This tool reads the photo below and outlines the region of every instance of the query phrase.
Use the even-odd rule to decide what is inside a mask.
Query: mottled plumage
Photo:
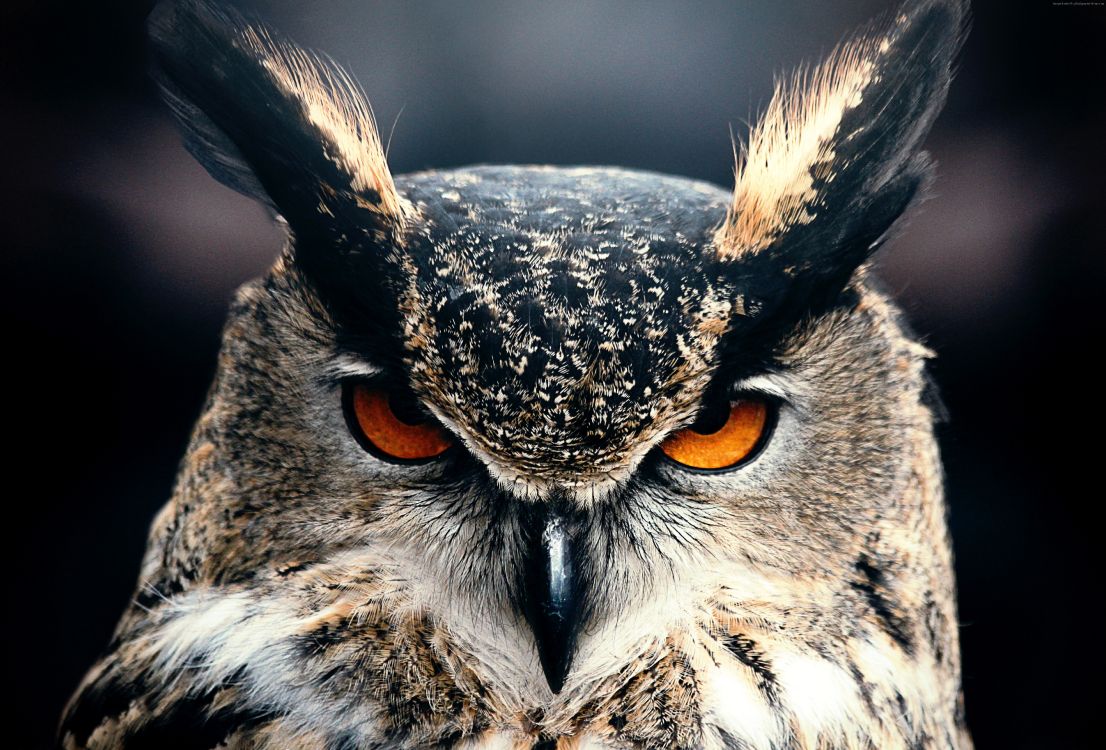
[[[230,313],[214,385],[187,452],[173,497],[154,522],[138,589],[106,654],[86,676],[61,721],[60,747],[323,748],[806,748],[970,748],[961,705],[954,587],[925,361],[931,354],[910,335],[864,263],[930,177],[920,143],[944,99],[967,11],[955,0],[911,0],[883,25],[836,51],[827,66],[783,85],[753,133],[733,192],[691,180],[613,168],[481,167],[391,177],[367,105],[348,76],[321,57],[203,2],[180,2],[156,9],[150,25],[157,74],[192,150],[217,178],[271,206],[288,229],[288,243],[269,275],[240,289]],[[407,395],[456,442],[433,461],[388,461],[361,448],[342,397],[353,382]],[[701,419],[709,403],[756,397],[773,409],[761,447],[734,469],[696,471],[665,457],[660,442]]]

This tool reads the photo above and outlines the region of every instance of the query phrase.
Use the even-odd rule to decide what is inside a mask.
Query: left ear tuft
[[[776,277],[775,284],[786,285],[785,277],[804,289],[830,278],[841,285],[875,248],[928,179],[929,162],[919,149],[947,95],[953,61],[965,33],[967,10],[963,0],[909,0],[888,23],[839,46],[823,64],[812,70],[803,70],[778,83],[773,99],[743,148],[731,207],[714,240],[718,258]]]

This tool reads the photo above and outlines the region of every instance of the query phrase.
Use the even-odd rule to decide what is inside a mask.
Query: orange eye
[[[762,443],[769,426],[769,405],[762,400],[752,399],[743,399],[720,405],[700,418],[696,424],[675,433],[664,440],[660,446],[663,453],[675,462],[694,469],[713,470],[732,468],[753,455],[756,450]]]
[[[351,429],[363,447],[382,458],[402,462],[421,462],[437,457],[453,446],[453,440],[442,427],[415,408],[414,404],[382,388],[363,383],[355,383],[347,387],[346,396],[347,417]]]

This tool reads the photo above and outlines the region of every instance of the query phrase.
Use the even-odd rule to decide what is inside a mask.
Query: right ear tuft
[[[730,211],[714,238],[717,257],[743,288],[744,297],[762,299],[761,311],[806,309],[813,300],[833,297],[880,244],[893,225],[930,181],[930,163],[920,146],[946,99],[955,59],[967,29],[967,0],[905,0],[894,15],[838,47],[823,64],[781,80],[763,117],[751,131],[736,171],[736,183]]]
[[[298,46],[265,27],[203,0],[185,0],[159,3],[147,21],[156,78],[184,134],[187,147],[215,178],[240,192],[266,203],[286,219],[295,234],[322,235],[354,242],[359,229],[377,235],[390,235],[402,228],[411,208],[395,190],[369,104],[353,79],[332,61]]]

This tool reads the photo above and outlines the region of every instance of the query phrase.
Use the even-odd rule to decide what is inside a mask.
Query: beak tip
[[[546,678],[550,688],[554,695],[560,694],[564,683],[563,677],[558,677],[549,671],[545,672]]]
[[[568,673],[571,666],[571,657],[574,647],[573,639],[556,638],[549,641],[538,640],[538,652],[543,673],[550,688],[554,694],[559,694],[563,688]]]

